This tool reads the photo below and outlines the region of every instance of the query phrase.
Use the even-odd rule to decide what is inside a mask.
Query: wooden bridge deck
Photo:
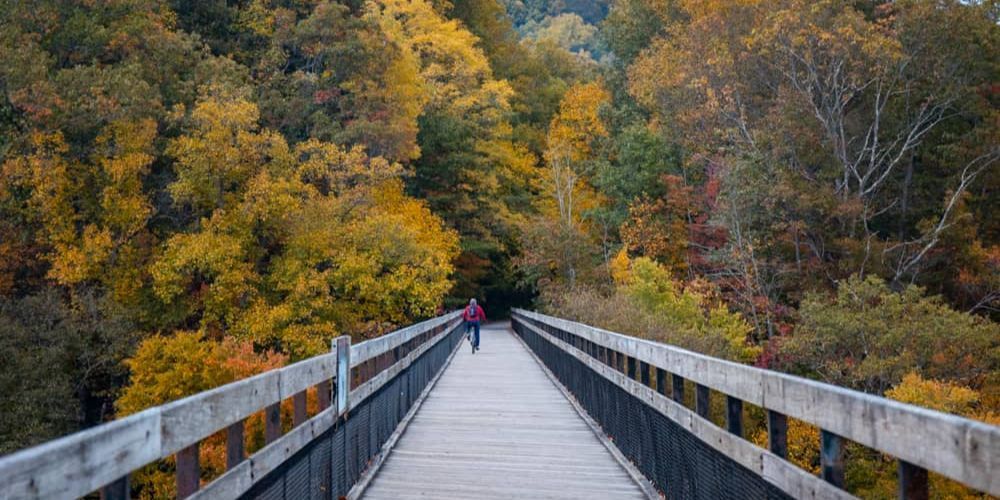
[[[363,494],[366,499],[435,498],[440,499],[529,498],[646,498],[638,486],[618,463],[506,325],[497,324],[483,330],[481,350],[473,355],[466,341],[438,381]]]

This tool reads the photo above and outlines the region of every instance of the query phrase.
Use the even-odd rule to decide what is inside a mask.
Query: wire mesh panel
[[[513,323],[514,330],[566,388],[571,392],[586,411],[601,427],[627,459],[669,499],[785,499],[790,497],[756,473],[744,467],[702,441],[690,432],[590,368],[573,356],[519,323],[526,320],[518,318]],[[549,326],[532,322],[533,324],[561,339],[568,335]]]
[[[461,340],[462,329],[456,326],[449,334],[351,411],[349,416],[319,436],[259,482],[241,498],[265,500],[336,499],[344,497],[359,479],[431,380],[443,367],[448,357]]]

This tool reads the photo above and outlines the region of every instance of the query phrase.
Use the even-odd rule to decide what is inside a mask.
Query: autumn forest
[[[787,372],[1000,425],[1000,2],[982,0],[0,0],[0,454],[9,452],[324,352],[336,336],[373,337],[479,298],[491,319],[502,319],[512,307],[525,307],[723,358]],[[894,497],[895,461],[859,447],[850,450],[849,489],[860,497]],[[789,457],[807,470],[818,470],[818,429],[790,421]],[[170,463],[144,468],[133,485],[145,499],[171,495]],[[221,441],[201,447],[205,475],[225,469]],[[932,476],[934,495],[975,496],[961,486]],[[262,421],[249,420],[249,435],[261,433]]]

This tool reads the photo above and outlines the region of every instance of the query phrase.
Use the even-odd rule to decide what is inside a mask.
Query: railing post
[[[684,379],[682,376],[675,374],[671,374],[672,382],[672,399],[679,404],[684,405]]]
[[[701,384],[695,384],[696,392],[695,405],[696,413],[703,418],[709,419],[710,390],[708,387]]]
[[[244,420],[240,420],[227,427],[226,446],[226,466],[227,470],[231,469],[244,460]]]
[[[905,500],[925,500],[929,498],[928,471],[923,468],[902,460],[898,460],[898,498]]]
[[[783,459],[787,459],[787,416],[778,412],[768,410],[768,441],[770,451]]]
[[[844,440],[842,437],[825,430],[821,430],[821,443],[820,452],[821,470],[822,478],[828,482],[839,488],[844,488],[845,480],[844,457]]]
[[[194,494],[200,487],[199,445],[196,441],[195,443],[177,452],[176,457],[176,493],[178,499],[184,499]]]
[[[727,427],[730,433],[743,437],[743,401],[735,397],[729,396],[727,394]]]
[[[350,380],[350,356],[351,340],[349,336],[341,336],[334,340],[337,352],[336,406],[338,416],[346,414],[349,406]]]
[[[100,500],[130,500],[130,491],[129,476],[126,475],[100,489]]]

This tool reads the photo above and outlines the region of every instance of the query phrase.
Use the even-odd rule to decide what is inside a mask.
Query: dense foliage
[[[0,453],[18,448],[322,352],[336,335],[374,336],[477,296],[496,318],[512,305],[537,305],[555,314],[741,362],[786,371],[994,423],[1000,413],[1000,147],[1000,6],[993,0],[571,0],[190,0],[0,1],[0,354]],[[869,497],[891,495],[894,462],[861,447],[851,449],[850,488]],[[817,468],[817,429],[792,421],[790,456],[809,471]],[[144,470],[135,487],[147,498],[169,494],[168,462]],[[222,469],[221,438],[202,446],[206,477]],[[935,477],[936,493],[958,496],[969,492]],[[260,444],[260,421],[252,420],[247,444]],[[759,419],[751,419],[751,437],[763,441]]]

